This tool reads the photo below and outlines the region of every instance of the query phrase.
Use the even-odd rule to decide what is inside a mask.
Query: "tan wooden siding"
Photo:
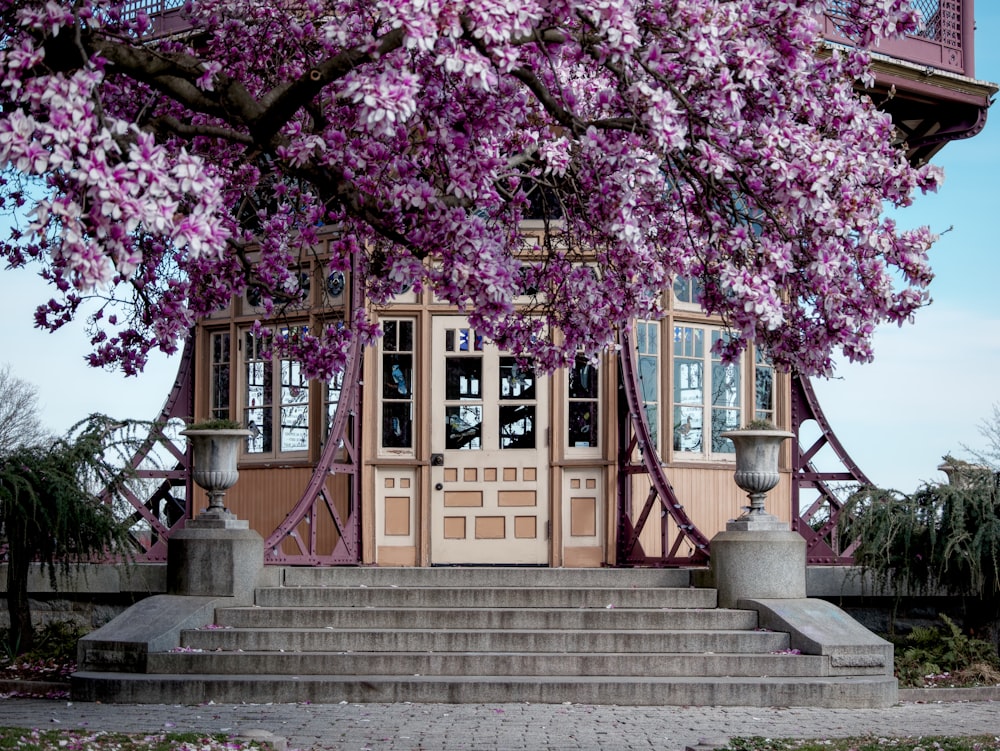
[[[710,539],[717,533],[724,530],[727,522],[743,513],[743,508],[749,504],[746,494],[733,481],[733,465],[721,465],[717,468],[698,465],[689,467],[677,466],[665,468],[666,475],[686,513],[698,529]],[[766,510],[785,521],[790,521],[791,499],[791,472],[782,472],[778,486],[767,494]],[[647,555],[661,555],[661,537],[658,508],[654,508],[639,538]],[[650,487],[648,476],[639,474],[633,478],[634,518],[638,517]],[[671,524],[670,540],[672,541],[674,524]],[[679,553],[689,552],[682,548]]]
[[[248,520],[251,527],[266,539],[281,523],[299,500],[312,476],[312,467],[253,467],[241,466],[239,482],[226,494],[227,507],[240,518]],[[330,515],[325,508],[320,508],[315,515],[315,532],[317,536],[317,550],[320,554],[332,552],[339,540],[339,535]],[[335,500],[334,505],[342,520],[346,520],[349,502],[347,490],[348,477],[334,475],[327,480],[328,491]],[[282,543],[282,550],[287,554],[299,553],[298,548],[290,540]],[[311,525],[304,522],[295,529],[295,535],[311,535]]]

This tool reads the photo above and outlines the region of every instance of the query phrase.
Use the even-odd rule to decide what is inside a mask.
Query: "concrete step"
[[[691,569],[660,569],[638,568],[628,569],[596,568],[486,567],[457,567],[443,566],[418,568],[364,567],[297,567],[284,569],[282,585],[288,587],[313,586],[351,586],[446,587],[533,587],[624,588],[643,587],[686,588],[691,585]]]
[[[668,608],[651,609],[625,608],[457,608],[310,607],[295,606],[278,608],[249,607],[219,609],[216,619],[218,626],[272,628],[349,628],[398,629],[608,629],[613,628],[625,630],[648,629],[692,630],[721,629],[725,630],[754,629],[757,624],[757,612],[744,610]]]
[[[887,707],[896,701],[896,684],[880,651],[862,640],[863,650],[847,637],[841,654],[792,655],[790,634],[756,628],[762,617],[755,611],[717,608],[716,590],[690,588],[690,571],[609,569],[481,568],[444,567],[425,569],[335,568],[288,568],[281,571],[282,586],[257,589],[254,606],[219,608],[210,626],[194,628],[206,615],[171,621],[180,634],[179,649],[143,652],[133,660],[114,635],[92,646],[94,659],[72,678],[72,695],[79,700],[149,703],[412,702],[512,702],[671,705]],[[799,641],[823,618],[827,634],[841,616],[808,607],[795,610]],[[91,665],[105,666],[106,672],[91,671]]]
[[[150,656],[147,666],[148,673],[200,675],[217,674],[332,675],[460,676],[465,675],[517,676],[638,676],[643,677],[694,676],[733,677],[824,676],[829,673],[829,659],[813,655],[767,654],[654,653],[650,654],[598,653],[453,652],[448,653],[384,652],[354,652],[350,653],[247,651],[236,652],[198,651],[161,653]]]
[[[636,588],[504,587],[473,586],[467,587],[401,587],[358,586],[354,587],[272,587],[257,590],[255,600],[257,606],[274,608],[339,606],[346,607],[504,608],[714,608],[718,598],[714,589]]]
[[[77,672],[72,678],[72,693],[75,700],[129,703],[338,703],[342,701],[365,703],[411,702],[418,703],[505,703],[509,702],[644,705],[733,706],[797,706],[859,708],[890,706],[896,699],[896,679],[883,676],[829,677],[672,677],[660,678],[626,677],[454,676],[306,675],[286,676],[264,675],[199,675],[196,681],[186,675]]]
[[[593,652],[661,652],[768,653],[788,649],[788,633],[739,630],[719,630],[707,631],[560,629],[542,630],[494,629],[407,629],[349,629],[332,627],[319,629],[282,628],[274,629],[257,629],[215,628],[184,631],[181,636],[182,648],[214,650],[329,652],[346,651],[369,652],[559,652],[570,653]]]

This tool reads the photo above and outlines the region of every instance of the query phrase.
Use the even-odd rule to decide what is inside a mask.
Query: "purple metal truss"
[[[360,534],[360,422],[359,418],[362,390],[362,349],[356,337],[352,342],[347,366],[343,375],[343,385],[334,418],[319,461],[300,499],[277,528],[265,540],[265,563],[300,565],[348,565],[361,563]],[[335,473],[347,477],[348,491],[346,509],[338,510],[335,497],[328,483]],[[333,551],[323,552],[318,547],[319,528],[324,521],[332,523],[338,539]],[[360,295],[360,285],[354,275],[354,300]],[[287,554],[282,547],[283,543],[293,545],[295,552]]]
[[[182,528],[191,514],[192,484],[190,473],[190,455],[185,445],[172,434],[170,427],[190,420],[193,410],[194,337],[192,333],[185,343],[174,384],[157,419],[152,425],[148,435],[128,465],[136,478],[147,481],[144,487],[153,487],[143,498],[127,487],[119,490],[133,510],[128,519],[134,526],[133,538],[138,549],[137,560],[148,562],[161,562],[166,560],[166,543],[173,531]]]
[[[653,443],[641,399],[635,347],[629,332],[621,332],[619,355],[622,397],[619,404],[618,522],[617,565],[675,566],[704,564],[710,556],[710,542],[687,515],[667,476],[659,453]],[[808,563],[814,565],[851,565],[854,543],[840,541],[837,534],[844,503],[834,484],[845,484],[853,487],[872,484],[840,444],[821,409],[809,379],[794,375],[791,380],[791,398],[793,441],[792,528],[806,539]],[[649,555],[642,547],[640,536],[652,518],[658,522],[661,554]],[[824,447],[830,447],[841,466],[834,471],[820,471],[813,464],[813,460]],[[633,477],[638,474],[647,474],[651,487],[640,508],[632,497]],[[807,447],[803,443],[803,425],[814,420],[820,431],[819,437]]]
[[[265,544],[265,563],[295,565],[347,565],[360,563],[360,464],[358,450],[360,439],[360,414],[363,348],[355,341],[350,349],[339,400],[321,456],[303,493],[278,527],[268,535]],[[190,454],[182,443],[170,435],[169,425],[188,421],[192,418],[195,375],[194,358],[194,334],[185,345],[176,379],[165,405],[145,442],[132,458],[130,465],[138,478],[159,482],[146,499],[127,491],[126,498],[133,510],[129,518],[141,531],[133,535],[138,548],[137,561],[162,562],[167,558],[167,543],[172,532],[181,528],[194,512]],[[333,475],[347,476],[348,498],[336,499],[328,483]],[[320,550],[319,529],[329,523],[338,538],[332,550]],[[362,292],[358,274],[353,274],[351,302],[360,301]],[[183,499],[174,495],[177,488],[184,488]],[[285,552],[283,545],[293,545],[295,552]],[[164,450],[170,460],[165,467],[162,457]]]
[[[792,378],[791,393],[792,429],[796,436],[793,445],[792,528],[803,536],[807,543],[807,563],[815,565],[849,565],[853,563],[854,542],[839,540],[838,527],[843,510],[844,500],[834,484],[850,487],[870,486],[871,482],[849,455],[837,438],[820,406],[810,381],[805,377],[797,375]],[[818,470],[813,461],[823,448],[831,448],[840,469],[834,470]],[[803,443],[803,426],[813,420],[820,431],[818,438],[807,446]]]
[[[652,440],[640,392],[636,352],[629,328],[623,328],[619,335],[619,359],[622,397],[619,401],[618,523],[617,565],[675,566],[704,564],[708,559],[709,540],[694,524],[688,516],[665,474],[657,448]],[[640,536],[651,517],[659,521],[661,555],[648,555],[640,542]],[[640,508],[634,501],[632,478],[638,474],[647,474],[650,484],[650,489]]]

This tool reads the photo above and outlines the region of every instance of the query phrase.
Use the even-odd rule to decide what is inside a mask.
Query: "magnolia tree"
[[[752,341],[778,364],[809,374],[830,372],[833,355],[867,362],[876,325],[905,321],[927,301],[929,230],[901,231],[882,212],[939,183],[935,169],[909,166],[894,139],[891,119],[855,90],[871,76],[864,52],[823,47],[818,21],[829,2],[811,0],[189,0],[179,11],[180,31],[163,35],[141,3],[98,0],[0,0],[4,34],[0,39],[0,202],[13,228],[0,247],[10,267],[38,263],[55,296],[36,311],[36,325],[54,330],[78,314],[89,316],[93,365],[140,371],[151,348],[173,351],[195,321],[252,288],[269,320],[304,294],[298,268],[329,232],[330,272],[357,267],[368,299],[380,304],[411,284],[462,308],[480,333],[548,369],[606,347],[630,318],[658,316],[662,294],[677,276],[700,280],[705,311],[720,315],[732,331],[720,354],[733,359]],[[363,310],[352,320],[290,334],[257,326],[273,350],[300,359],[310,374],[322,378],[343,367],[350,339],[378,335]],[[905,0],[836,0],[844,32],[861,47],[920,24]],[[543,219],[544,241],[524,229],[528,218]]]

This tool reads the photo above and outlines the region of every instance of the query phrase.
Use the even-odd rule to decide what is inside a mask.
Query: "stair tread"
[[[878,683],[896,680],[892,677],[884,675],[813,676],[603,676],[521,676],[461,675],[457,676],[370,674],[339,675],[335,674],[307,674],[290,676],[267,674],[243,674],[206,673],[197,675],[197,680],[207,682],[229,682],[244,681],[273,683],[282,681],[340,683],[376,682],[417,683],[421,682],[482,684],[487,683],[531,684],[594,683],[646,683],[653,684],[672,683],[687,684],[714,683],[733,684],[751,682],[755,683],[796,684]],[[149,674],[79,671],[72,675],[78,679],[100,678],[105,679],[142,679],[159,682],[190,682],[193,676],[184,674]]]
[[[636,658],[635,652],[605,651],[582,651],[578,652],[542,651],[527,653],[510,650],[493,650],[489,652],[470,651],[466,650],[443,652],[427,650],[388,650],[382,651],[360,650],[281,650],[202,648],[182,648],[157,654],[244,654],[250,656],[297,655],[312,656],[341,655],[404,656],[416,655],[455,656],[494,656],[569,657],[581,655],[586,656]],[[775,652],[715,652],[707,651],[698,653],[686,652],[662,651],[664,652],[643,652],[641,658],[687,658],[705,656],[744,658],[779,657],[803,657],[819,659],[826,659],[821,655],[797,654],[785,651]]]
[[[220,608],[220,612],[240,611],[331,610],[340,610],[355,611],[359,610],[454,611],[497,612],[496,606],[463,606],[445,605],[441,606],[400,604],[396,605],[255,605],[229,606]],[[629,613],[652,613],[671,612],[681,613],[708,612],[745,614],[756,612],[749,609],[684,606],[635,607],[630,606],[612,607],[593,605],[568,606],[562,605],[533,607],[520,605],[504,607],[503,611],[528,612],[535,612],[542,610],[573,612],[584,610],[592,611],[611,610],[619,610]]]
[[[463,627],[449,628],[432,627],[423,628],[408,625],[405,632],[434,633],[507,633],[511,634],[564,633],[593,634],[623,634],[629,636],[648,634],[704,634],[708,633],[728,635],[733,634],[745,635],[750,634],[760,634],[764,636],[781,632],[734,628],[686,629],[659,628],[655,629],[585,628],[478,628]],[[203,633],[219,631],[234,632],[265,632],[298,633],[329,632],[350,634],[361,633],[400,633],[398,628],[377,628],[363,627],[355,628],[328,626],[318,627],[268,626],[227,626],[208,628],[186,629],[184,633],[196,632]]]

